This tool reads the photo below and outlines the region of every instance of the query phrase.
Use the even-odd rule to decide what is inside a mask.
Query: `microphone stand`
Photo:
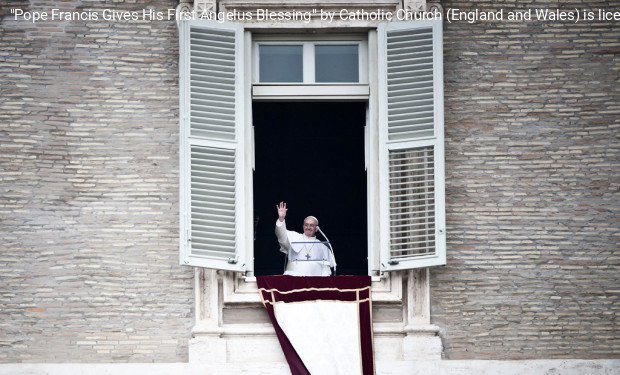
[[[327,237],[320,228],[318,225],[316,228],[327,241],[329,245],[330,252],[334,261],[335,264],[335,257],[331,243]],[[334,276],[336,276],[336,263],[334,266]]]

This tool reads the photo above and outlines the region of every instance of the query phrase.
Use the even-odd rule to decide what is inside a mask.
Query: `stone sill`
[[[231,324],[215,327],[209,326],[205,324],[198,324],[191,331],[192,337],[201,336],[216,336],[220,337],[227,336],[275,336],[275,332],[272,324]],[[432,325],[403,326],[403,324],[385,323],[373,323],[373,331],[375,335],[382,335],[389,336],[394,335],[403,336],[407,335],[436,336],[439,332],[439,327]]]

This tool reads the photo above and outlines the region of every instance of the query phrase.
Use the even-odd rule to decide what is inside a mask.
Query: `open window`
[[[322,101],[255,101],[252,106],[255,146],[255,169],[253,175],[253,191],[256,198],[253,203],[255,223],[254,232],[254,275],[280,274],[284,272],[284,258],[274,237],[274,227],[276,219],[275,204],[283,199],[289,208],[286,220],[287,229],[302,232],[303,219],[310,214],[320,219],[320,226],[330,241],[338,264],[337,274],[368,275],[368,261],[367,203],[364,132],[366,121],[366,102]],[[323,239],[320,233],[317,238]]]
[[[180,23],[181,211],[181,264],[251,273],[254,269],[252,168],[254,163],[254,144],[251,117],[251,99],[274,100],[290,97],[313,100],[331,100],[341,98],[367,102],[366,124],[365,139],[365,158],[374,178],[368,178],[368,234],[379,241],[368,241],[368,259],[379,259],[368,266],[369,273],[431,266],[445,264],[445,252],[442,49],[441,20],[397,22],[379,25],[376,44],[362,39],[357,35],[348,39],[304,41],[284,37],[280,40],[258,39],[252,43],[250,32],[244,33],[242,25],[202,21],[188,21]],[[357,59],[358,72],[324,71],[334,59],[352,64]],[[287,60],[283,71],[274,64],[262,71],[259,61],[248,56],[254,48],[253,55],[264,61]]]

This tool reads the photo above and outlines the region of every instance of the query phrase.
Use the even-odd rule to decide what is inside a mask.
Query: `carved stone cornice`
[[[403,3],[403,8],[409,11],[414,12],[421,12],[426,10],[426,0],[404,0]]]
[[[423,0],[403,0],[403,8],[409,11],[414,12],[438,12],[443,14],[443,8],[440,3],[440,0],[429,0],[431,1]]]
[[[403,11],[411,13],[430,12],[444,12],[439,0],[381,0],[377,1],[365,0],[348,1],[340,0],[307,1],[299,0],[288,1],[278,0],[180,0],[177,11],[192,13],[198,16],[202,15],[235,12],[241,15],[249,15],[234,21],[245,23],[251,29],[279,29],[283,30],[300,28],[331,29],[364,29],[376,27],[378,23],[396,20],[396,15]],[[260,13],[266,11],[276,14],[296,12],[300,14],[304,14],[305,18],[285,19],[268,19],[260,17]],[[322,19],[321,14],[330,13],[337,15],[330,20]],[[367,17],[355,17],[361,13]],[[343,20],[342,14],[346,15]],[[393,17],[388,19],[389,14]],[[348,15],[353,15],[349,19]]]

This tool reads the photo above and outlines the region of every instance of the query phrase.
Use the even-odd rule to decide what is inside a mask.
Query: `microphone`
[[[333,248],[331,243],[327,237],[323,232],[317,224],[316,228],[327,241],[329,245],[330,252],[334,261],[334,277],[336,274],[336,265],[335,256],[333,250]]]

